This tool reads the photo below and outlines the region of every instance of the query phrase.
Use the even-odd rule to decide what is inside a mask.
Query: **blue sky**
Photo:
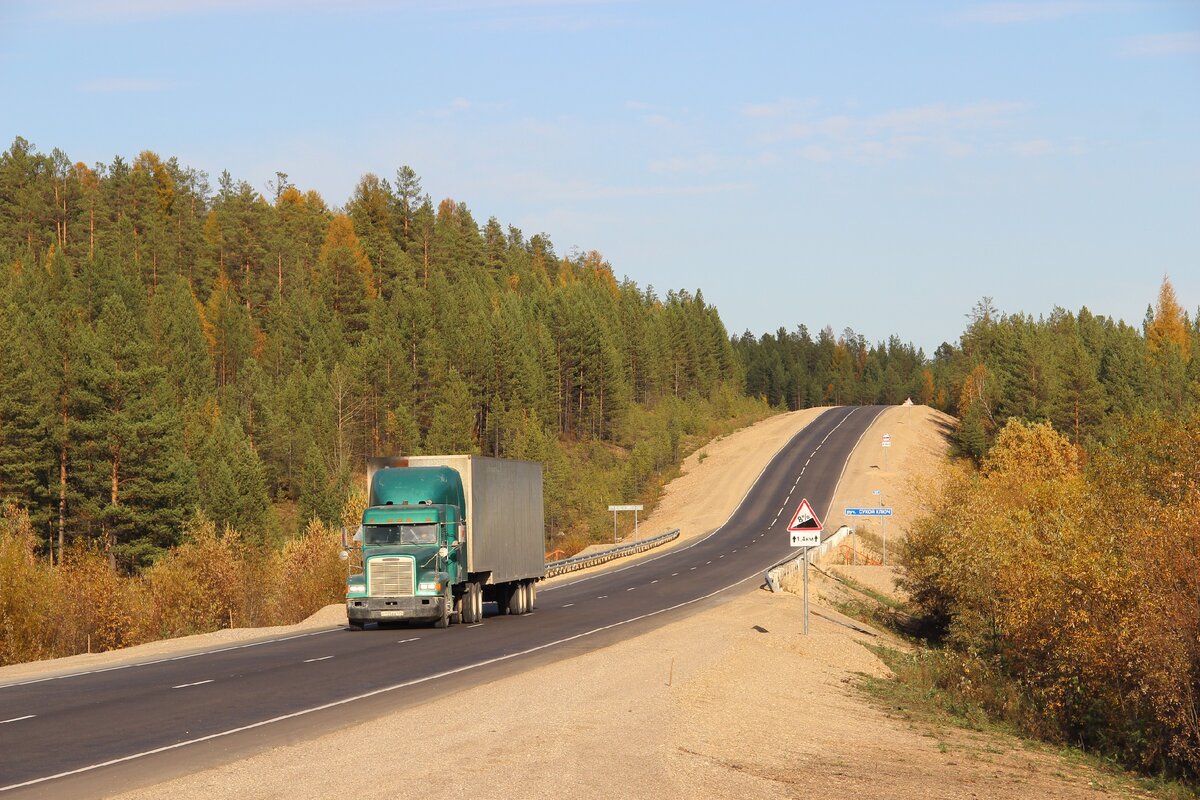
[[[412,165],[433,197],[465,201],[476,216],[550,235],[560,253],[595,249],[639,285],[704,291],[732,332],[850,326],[873,342],[894,333],[931,351],[943,340],[957,341],[970,307],[986,294],[1003,312],[1049,313],[1056,305],[1140,321],[1166,273],[1191,314],[1200,306],[1200,2],[1069,0],[994,3],[608,2],[537,0],[324,0],[0,0],[0,147],[23,135],[45,153],[56,147],[89,164],[149,149],[216,176],[224,169],[265,193],[276,170],[340,206],[364,172],[391,178],[402,163]]]

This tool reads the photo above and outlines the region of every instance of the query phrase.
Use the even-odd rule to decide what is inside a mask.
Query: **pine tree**
[[[443,386],[443,390],[434,405],[432,422],[424,442],[424,451],[429,453],[446,454],[467,454],[480,452],[475,437],[475,416],[468,387],[456,371],[451,370]]]
[[[90,377],[98,400],[98,412],[83,423],[91,446],[87,449],[83,475],[87,513],[98,524],[113,561],[133,568],[149,562],[156,554],[175,543],[196,496],[194,469],[182,452],[182,423],[163,370],[153,365],[150,348],[135,319],[118,296],[106,300],[96,327],[96,357]]]

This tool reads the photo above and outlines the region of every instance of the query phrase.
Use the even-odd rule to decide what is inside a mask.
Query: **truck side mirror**
[[[349,560],[349,551],[344,548],[339,551],[339,556],[340,560],[345,561]]]
[[[449,553],[448,548],[443,546],[439,549],[438,554],[441,559],[446,559]]]

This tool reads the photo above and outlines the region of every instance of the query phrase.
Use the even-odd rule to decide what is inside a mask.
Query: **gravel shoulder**
[[[752,796],[850,798],[1094,797],[1103,777],[1051,754],[1030,751],[1010,736],[929,727],[867,698],[855,685],[862,675],[885,677],[888,670],[865,646],[890,641],[888,634],[842,616],[832,607],[839,585],[816,573],[810,635],[802,635],[802,597],[754,590],[643,635],[464,690],[440,699],[315,738],[270,749],[248,758],[119,796],[128,800],[155,798],[413,798],[429,796],[431,785],[444,797],[612,798],[619,797],[737,798]],[[706,459],[687,465],[651,518],[661,528],[687,525],[685,537],[697,537],[720,525],[742,498],[730,475],[747,476],[747,488],[783,441],[816,414],[778,416],[707,446]],[[927,408],[889,408],[864,439],[845,474],[834,509],[878,487],[896,511],[895,532],[919,502],[918,484],[944,456],[943,419]],[[882,588],[890,586],[891,568],[851,566]],[[888,469],[883,471],[877,441],[884,425],[892,435]],[[319,618],[328,626],[339,610],[334,605]],[[837,513],[825,525],[836,528]]]

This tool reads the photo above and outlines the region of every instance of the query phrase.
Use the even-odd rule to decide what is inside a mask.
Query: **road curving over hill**
[[[0,791],[7,795],[90,796],[145,783],[238,756],[283,739],[301,738],[438,696],[541,663],[578,654],[646,630],[760,585],[763,570],[790,554],[785,525],[803,496],[821,513],[827,513],[847,458],[883,406],[828,409],[792,438],[772,459],[728,522],[713,533],[629,565],[557,582],[539,592],[537,613],[526,617],[491,617],[482,626],[458,626],[447,629],[371,629],[356,634],[340,628],[105,670],[63,675],[0,686]]]

